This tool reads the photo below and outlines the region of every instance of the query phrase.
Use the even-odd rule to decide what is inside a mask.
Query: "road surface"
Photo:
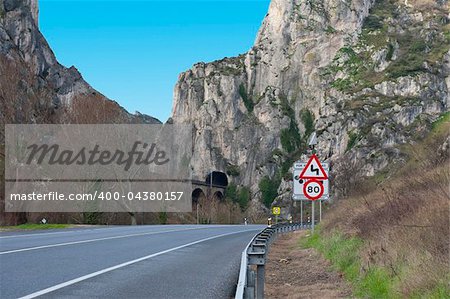
[[[136,298],[232,298],[237,280],[241,252],[256,233],[263,228],[262,226],[222,225],[158,225],[156,226],[128,226],[76,229],[27,233],[0,233],[0,295],[2,299],[23,297],[32,298],[40,296],[47,298],[77,298],[81,297]]]

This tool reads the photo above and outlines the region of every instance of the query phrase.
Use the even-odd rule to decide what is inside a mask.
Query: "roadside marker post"
[[[275,224],[279,223],[278,222],[278,215],[282,214],[281,213],[281,207],[274,206],[273,208],[272,206],[272,214],[276,215],[275,216]]]

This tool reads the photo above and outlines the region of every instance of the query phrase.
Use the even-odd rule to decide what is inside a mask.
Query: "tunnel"
[[[200,202],[200,201],[202,198],[206,198],[206,196],[202,189],[201,188],[197,188],[193,190],[192,195],[192,204],[195,205]]]
[[[222,201],[224,198],[224,194],[220,191],[216,191],[213,195],[213,199],[215,200]]]
[[[217,171],[213,171],[206,176],[205,182],[208,184],[217,185],[225,187],[228,186],[228,179],[226,174],[222,172]],[[212,183],[211,181],[212,178]]]

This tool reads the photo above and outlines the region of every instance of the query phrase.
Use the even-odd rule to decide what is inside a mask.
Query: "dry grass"
[[[446,285],[450,275],[449,252],[450,244],[449,202],[449,183],[450,179],[448,149],[441,147],[449,137],[450,124],[448,118],[439,124],[426,139],[414,145],[406,146],[402,150],[409,155],[409,162],[390,176],[391,178],[380,183],[373,179],[359,184],[348,198],[343,200],[329,211],[322,224],[323,232],[337,228],[349,235],[356,236],[365,241],[361,253],[362,271],[367,272],[373,265],[387,270],[392,279],[395,292],[399,297],[429,296],[435,290]]]

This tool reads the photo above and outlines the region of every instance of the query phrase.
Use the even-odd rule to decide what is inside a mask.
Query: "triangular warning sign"
[[[310,158],[299,177],[299,178],[304,179],[324,179],[322,180],[328,179],[328,177],[321,164],[318,158],[314,153]]]

